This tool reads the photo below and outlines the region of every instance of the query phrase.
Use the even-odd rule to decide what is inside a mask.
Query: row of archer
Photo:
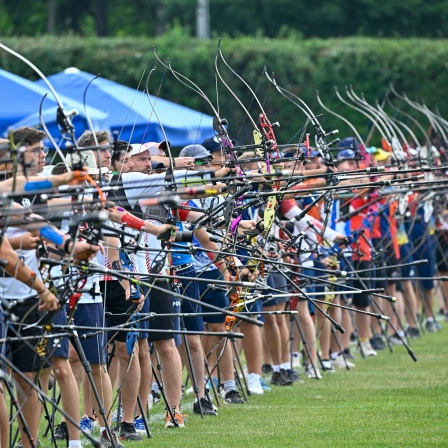
[[[135,302],[140,302],[142,296],[146,296],[145,286],[153,292],[160,288],[166,292],[166,282],[162,281],[161,285],[155,283],[158,275],[169,279],[174,271],[178,271],[176,276],[180,282],[186,277],[185,289],[192,284],[198,283],[197,288],[202,284],[205,288],[199,289],[201,303],[205,307],[204,300],[207,295],[220,296],[226,306],[221,306],[218,312],[220,317],[218,322],[207,322],[209,330],[215,323],[225,328],[226,320],[222,312],[229,314],[226,293],[226,279],[233,275],[232,284],[227,296],[234,297],[239,302],[250,304],[252,300],[254,304],[263,300],[256,291],[265,292],[266,301],[272,300],[266,304],[273,307],[282,306],[281,303],[276,303],[281,297],[273,297],[280,296],[286,292],[283,279],[291,287],[291,283],[285,277],[291,276],[291,272],[278,272],[280,265],[287,266],[288,260],[295,264],[294,259],[300,256],[304,258],[299,260],[302,265],[301,272],[295,272],[302,282],[305,280],[303,285],[287,291],[286,295],[299,295],[304,304],[312,301],[319,315],[326,311],[321,307],[321,311],[317,299],[319,293],[332,296],[331,288],[340,288],[340,285],[334,285],[335,282],[325,277],[319,269],[327,271],[327,263],[332,267],[331,278],[335,277],[339,272],[353,271],[354,280],[359,283],[344,286],[344,289],[336,291],[344,298],[353,295],[354,307],[357,310],[349,313],[351,326],[358,331],[360,349],[364,355],[374,352],[370,336],[374,336],[363,329],[366,328],[362,321],[362,315],[365,319],[369,318],[367,309],[374,297],[393,301],[391,293],[385,294],[369,286],[369,269],[372,258],[380,265],[379,252],[384,258],[381,264],[398,265],[398,262],[391,262],[391,253],[385,254],[391,245],[388,236],[380,237],[380,245],[373,249],[370,240],[371,227],[376,218],[388,214],[383,211],[383,206],[375,210],[375,203],[379,207],[380,200],[370,196],[371,188],[388,186],[379,170],[373,170],[371,168],[359,168],[356,164],[358,149],[354,141],[337,153],[335,164],[340,172],[345,171],[349,179],[343,179],[327,167],[317,168],[317,173],[308,172],[308,180],[303,172],[302,162],[312,154],[308,144],[302,155],[285,156],[289,161],[274,160],[270,156],[277,151],[266,137],[255,144],[256,153],[249,156],[246,152],[245,157],[237,157],[237,149],[232,149],[223,129],[221,120],[216,122],[219,150],[204,153],[199,144],[187,149],[183,160],[173,161],[169,153],[169,143],[150,143],[145,145],[130,145],[125,142],[120,151],[119,147],[123,142],[109,142],[107,137],[101,142],[101,136],[95,133],[85,136],[90,138],[90,143],[79,141],[71,162],[73,168],[80,168],[83,163],[77,165],[74,159],[89,163],[90,159],[97,160],[92,164],[89,178],[78,169],[82,173],[79,180],[88,179],[91,188],[76,188],[55,194],[47,183],[45,187],[48,191],[38,196],[43,202],[44,216],[48,212],[49,201],[57,204],[52,212],[56,211],[52,219],[66,218],[66,216],[61,216],[63,207],[69,207],[68,214],[73,214],[73,219],[67,221],[66,226],[75,239],[80,235],[91,245],[88,249],[96,248],[99,241],[105,241],[107,260],[100,261],[99,266],[111,267],[106,271],[91,263],[83,267],[84,274],[70,263],[65,262],[66,265],[62,267],[69,269],[70,274],[64,273],[56,275],[56,280],[62,280],[62,292],[70,302],[83,296],[82,290],[93,291],[95,297],[91,305],[98,305],[97,289],[86,283],[80,288],[78,282],[90,281],[93,273],[102,278],[97,283],[103,282],[99,289],[105,302],[113,295],[111,302],[123,302],[123,296],[126,306],[130,303],[125,299],[132,297]],[[353,224],[356,230],[346,236],[341,232],[332,235],[335,240],[339,240],[340,246],[348,246],[348,243],[352,243],[352,248],[344,252],[344,250],[329,249],[320,244],[319,238],[329,239],[331,227],[323,224],[328,223],[329,218],[312,220],[312,216],[302,213],[309,205],[305,206],[303,210],[297,209],[295,204],[288,201],[299,194],[298,190],[302,190],[300,195],[319,191],[319,196],[324,201],[324,208],[331,209],[336,200],[340,200],[339,196],[352,195],[355,188],[358,189],[353,200],[347,196],[347,205],[357,210],[349,211],[347,214],[357,211],[353,216],[349,216],[354,223],[358,218],[360,222]],[[273,383],[289,385],[291,382],[288,361],[283,362],[284,346],[281,337],[284,332],[281,329],[283,320],[268,311],[266,315],[266,332],[272,331],[267,339],[267,346],[273,341],[273,350],[270,351],[274,370],[271,380]],[[166,378],[167,417],[166,426],[183,426],[183,416],[178,412],[180,408],[178,364],[164,369],[166,375],[175,372],[172,378]],[[183,204],[175,207],[178,212],[169,210],[165,212],[159,207],[162,201],[149,199],[161,189],[169,191],[168,198],[164,198],[165,205],[170,205],[169,197],[174,190],[195,197],[204,195],[226,194],[225,199],[214,201],[210,198],[209,203],[206,201],[194,204]],[[224,398],[227,402],[241,402],[241,394],[237,391],[233,365],[225,361],[228,360],[228,343],[218,357],[224,390]],[[194,237],[201,240],[206,250],[203,252],[197,249],[197,243],[184,249],[174,246],[172,231],[179,228],[179,222],[190,219],[190,226],[195,232]],[[192,267],[191,261],[182,261],[183,251],[192,253],[196,259],[196,255],[205,252],[207,258],[203,262],[211,271],[215,270],[215,274],[205,274],[205,279],[197,278],[193,281],[190,275],[179,275]],[[304,331],[301,338],[306,343],[305,355],[306,371],[309,376],[319,378],[317,352],[313,336]],[[253,353],[254,366],[249,369],[248,389],[253,393],[262,389],[259,362],[260,357],[256,355],[256,348],[250,346],[245,353]],[[19,158],[9,163],[22,165],[25,174],[30,175],[33,167],[42,165],[41,161],[34,164],[25,158],[30,157],[31,152],[41,160],[43,151],[36,151],[36,142],[29,145],[18,144],[19,148],[25,146],[21,163]],[[144,364],[144,355],[147,351],[146,349],[137,351],[139,356],[135,356],[137,345],[144,345],[147,337],[141,338],[144,342],[128,343],[133,349],[123,357],[127,362],[123,368],[125,375],[122,376],[128,377],[137,358]],[[99,408],[100,422],[103,419],[101,434],[105,442],[109,439],[110,443],[120,443],[109,429],[106,414],[110,415],[112,406],[108,406],[108,398],[105,396],[103,414]],[[195,388],[200,388],[196,395],[196,409],[204,416],[204,408],[212,414],[217,413],[205,391],[200,390],[202,382],[199,380],[195,384]],[[121,425],[119,435],[126,439],[126,434],[132,433],[130,426],[137,424],[134,413],[135,403],[132,405],[124,405],[122,420],[127,425]],[[331,359],[335,355],[343,357],[343,353],[348,348],[343,342],[336,352],[331,348],[328,351],[325,347],[324,337],[321,342],[321,361],[323,370],[325,365],[331,366]],[[164,365],[164,354],[168,358],[173,355],[173,342],[161,342],[167,339],[156,341],[156,350],[161,354],[161,364]],[[241,258],[241,266],[248,255],[247,252],[249,243],[256,240],[260,249],[255,253],[250,249],[250,258],[255,267],[247,267],[247,271],[240,267],[236,259]],[[294,221],[292,231],[278,223],[279,218],[273,212],[283,212],[288,214]],[[418,181],[417,176],[387,180],[391,186],[406,187],[409,183]],[[159,229],[152,229],[156,237],[163,235],[161,242],[147,240],[148,237],[141,234],[143,226],[149,230],[151,224]],[[73,256],[74,242],[65,237],[59,244],[59,251],[70,251],[67,254]],[[249,325],[245,332],[252,332],[260,324],[240,312],[237,317]],[[148,164],[150,157],[157,161],[157,156],[163,159],[158,161],[163,167],[158,166],[156,170],[163,171],[167,167],[166,175],[157,176]],[[230,231],[211,236],[200,230],[206,227],[213,232],[218,227],[229,227]],[[258,226],[258,219],[254,209],[259,209],[261,204],[266,203],[262,227]],[[127,258],[121,259],[122,251],[118,248],[125,248],[131,256],[129,258],[135,258],[134,265],[138,265],[137,272],[131,273],[135,269]],[[115,219],[105,223],[98,210],[106,208]],[[406,342],[401,335],[397,323],[391,323],[393,333],[389,335]],[[276,262],[275,260],[281,260],[273,255],[283,256],[279,251],[294,249],[299,255],[285,254],[285,260]],[[11,223],[17,225],[23,217],[15,218],[13,214],[7,216],[6,228],[11,226]],[[130,317],[119,315],[129,310],[114,310],[110,316],[124,319],[127,325]],[[403,196],[406,193],[403,188],[396,188],[386,194],[385,197],[393,198],[393,194]],[[128,214],[132,211],[140,213],[135,207],[141,207],[142,216],[149,217],[158,223],[148,222],[138,216]],[[305,310],[298,314],[305,316],[300,328],[312,328]],[[195,375],[194,368],[200,369],[202,362],[192,364],[190,375],[200,379],[202,377],[199,369],[199,374]],[[135,233],[117,229],[116,223],[131,226]],[[116,346],[122,342],[120,355],[123,351],[128,352],[127,341],[118,341],[117,337]],[[315,157],[322,156],[327,163],[327,153],[319,147]],[[419,221],[415,213],[412,216],[409,233]],[[417,240],[423,244],[416,245],[417,249],[427,245],[428,240],[425,229],[425,238]],[[224,283],[221,283],[221,294],[219,294],[219,278],[208,278],[207,276],[216,275],[224,277]],[[99,355],[93,358],[92,364],[102,366],[103,360]],[[431,181],[421,187],[425,188],[444,187]],[[293,165],[293,170],[288,172],[278,163],[288,163]],[[246,220],[248,227],[242,229],[243,235],[239,236],[237,229]],[[318,324],[318,334],[326,333],[325,324]],[[187,294],[183,294],[183,303],[194,303]],[[243,211],[252,214],[250,217],[255,219],[242,220]],[[41,257],[45,261],[44,266],[54,266],[47,256]],[[104,171],[110,171],[110,164],[117,164],[113,167],[115,172],[110,174],[111,180]],[[393,176],[406,174],[402,167],[400,173],[391,172],[387,175]],[[185,168],[191,171],[188,175],[173,168]],[[193,347],[198,338],[191,337],[188,346]],[[45,294],[43,306],[46,307],[47,298],[53,293],[41,292]],[[252,315],[261,314],[256,308],[247,310]],[[97,349],[105,342],[96,340],[96,352],[102,352]],[[247,276],[248,283],[245,280],[238,282],[233,278]],[[327,284],[328,291],[320,291],[315,289]],[[406,201],[415,204],[418,201],[409,198],[409,195],[406,194]],[[344,328],[334,319],[333,324],[336,329]],[[157,314],[172,315],[167,308]],[[421,171],[420,169],[411,169],[406,172],[414,174]],[[97,181],[112,181],[107,185],[103,183],[98,188]],[[353,154],[342,154],[345,149],[354,150]],[[115,143],[113,151],[109,151],[107,144]],[[215,163],[217,170],[212,170],[215,157],[212,152],[217,152]],[[244,169],[246,164],[253,164],[253,170]],[[200,314],[197,307],[187,313]],[[149,259],[149,264],[158,264],[149,270],[146,262]],[[206,179],[212,183],[203,188],[202,185]],[[104,234],[110,232],[107,242],[103,239]],[[277,252],[268,248],[273,248],[273,243],[277,243]],[[108,381],[100,375],[102,386]],[[338,259],[336,263],[330,259],[336,254]],[[254,339],[246,337],[245,341],[259,340],[257,336]],[[95,200],[87,199],[91,195],[100,198]],[[169,290],[168,296],[175,295],[177,292]],[[371,179],[372,174],[379,176],[378,180]],[[360,193],[364,187],[369,190],[368,193]],[[376,309],[373,314],[385,316]],[[423,280],[433,278],[430,276],[422,275]],[[363,270],[365,275],[361,280],[358,278]],[[386,285],[388,288],[393,288],[393,281]],[[115,207],[107,204],[108,200],[115,203]],[[34,218],[33,225],[37,225],[39,218]],[[268,289],[266,283],[270,277],[271,284]],[[427,314],[429,320],[425,324],[431,323],[431,314]],[[344,168],[343,163],[352,163],[352,165]],[[269,165],[279,170],[271,172]],[[169,155],[156,152],[164,152],[164,145]],[[79,225],[88,220],[89,226]],[[130,398],[132,394],[124,393],[125,398]],[[227,176],[223,183],[216,182],[223,180],[221,176]],[[14,198],[15,186],[12,190],[11,198]],[[117,280],[121,274],[127,279]],[[269,322],[271,314],[276,322]],[[37,206],[35,199],[28,202]],[[86,152],[86,148],[91,148],[92,154]],[[308,278],[303,270],[309,269]],[[254,184],[263,187],[260,189],[255,189]],[[177,259],[179,269],[175,269],[175,263]],[[163,294],[161,294],[168,303],[170,300]],[[94,406],[84,406],[85,409],[92,409]],[[275,230],[274,220],[280,230]],[[278,342],[280,342],[280,357],[278,352]],[[119,388],[123,391],[125,380]],[[349,365],[345,356],[344,362],[347,367]],[[119,292],[118,299],[112,293]],[[389,275],[385,275],[376,280],[384,279]],[[227,319],[228,326],[234,321]],[[140,330],[133,329],[132,333],[138,333]],[[109,282],[115,283],[115,286],[111,288]],[[114,176],[119,175],[119,184]],[[141,177],[137,173],[152,177]],[[342,294],[344,291],[350,290],[351,293]],[[198,211],[188,209],[194,206]],[[143,280],[137,280],[137,273]],[[145,397],[146,394],[141,392],[140,397]],[[68,423],[68,430],[74,431]],[[289,266],[291,271],[298,268]],[[298,188],[294,188],[292,184],[295,182]],[[169,223],[177,217],[177,222]],[[347,263],[342,267],[337,263]],[[200,321],[190,325],[200,325]],[[142,382],[147,387],[149,381]],[[20,236],[23,249],[23,236]],[[66,197],[71,194],[71,198],[68,201]],[[44,231],[48,236],[49,228]],[[263,262],[263,269],[261,269],[260,261]],[[23,205],[29,205],[26,199]],[[366,261],[367,265],[358,264]],[[68,275],[72,282],[67,282]],[[59,254],[63,259],[65,253]],[[278,313],[280,310],[275,310],[272,313]],[[132,268],[128,270],[124,267],[128,266]],[[212,247],[211,243],[219,244]],[[138,318],[143,321],[145,316]],[[294,242],[288,244],[288,239]],[[323,263],[320,269],[318,263]],[[330,304],[330,309],[336,308]],[[33,191],[34,185],[28,192]],[[413,314],[417,315],[414,307]],[[359,204],[358,200],[365,200]],[[214,237],[217,241],[210,241]],[[104,389],[100,389],[104,396]],[[61,168],[64,170],[65,162]],[[173,187],[178,184],[180,188]],[[229,177],[234,172],[234,177]],[[277,275],[277,280],[272,279]],[[267,288],[271,293],[266,293]],[[315,117],[311,116],[311,122]],[[145,152],[149,152],[145,158]],[[308,185],[302,182],[308,181]],[[280,244],[287,247],[279,247]],[[239,251],[238,256],[234,252]],[[429,299],[433,296],[429,293]],[[375,306],[381,306],[378,302]],[[131,311],[133,318],[135,313]],[[329,318],[333,318],[327,312]],[[418,325],[410,322],[410,325]],[[350,190],[348,193],[344,188]],[[56,264],[62,265],[60,261]],[[200,213],[196,216],[193,213]],[[280,237],[280,230],[283,232]],[[315,275],[320,272],[322,275]],[[126,160],[126,155],[130,160]],[[385,219],[390,220],[390,216]],[[168,274],[166,269],[170,269]],[[171,325],[170,321],[166,325]],[[295,222],[299,223],[296,227]],[[222,170],[218,175],[216,173]],[[144,312],[141,315],[148,314]]]
[[[315,227],[314,228],[314,233],[323,233],[325,234],[326,230],[322,228],[321,224],[319,224],[319,221],[310,220],[311,218],[307,215],[306,214],[306,219],[304,222],[305,215],[301,217],[303,218],[298,220],[297,216],[302,212],[302,210],[294,208],[297,205],[291,205],[291,203],[289,203],[291,210],[287,209],[283,212],[287,217],[288,211],[290,217],[292,212],[293,213],[292,218],[299,222],[298,226],[299,231],[298,233],[300,237],[301,233],[306,229]],[[340,155],[340,159],[337,164],[338,166],[339,172],[346,170],[345,171],[355,168],[353,167],[355,166],[349,166],[344,169],[343,165],[341,164],[346,163],[344,164],[351,163],[355,163],[354,160],[353,153],[352,155],[349,151],[347,154],[347,150],[342,150],[339,155]],[[195,158],[193,157],[195,163],[198,159],[198,161],[202,161],[202,164],[198,164],[194,163],[195,169],[192,175],[196,177],[193,181],[196,183],[202,181],[202,177],[198,180],[197,175],[198,177],[198,173],[197,166],[204,166],[204,168],[206,168],[210,165],[211,165],[212,160],[214,157],[212,156],[213,152],[209,153],[206,157],[201,157]],[[312,337],[307,339],[308,345],[307,345],[309,353],[309,364],[307,364],[307,371],[310,372],[314,372],[315,376],[317,377],[319,376],[317,371],[316,370],[317,362],[311,358],[314,356],[312,354],[313,350],[312,350],[314,345],[312,341]],[[307,258],[313,251],[309,249],[315,245],[315,243],[310,244],[310,241],[308,241],[308,249],[300,248],[302,246],[306,244],[310,237],[309,235],[306,235],[307,231],[305,231],[305,236],[302,238],[301,236],[302,241],[298,244],[299,249],[298,251],[302,257],[304,254]],[[108,151],[97,151],[98,163],[99,165],[103,166],[107,164],[108,157],[107,154]],[[31,185],[27,187],[23,187],[25,191],[33,191],[33,189],[38,189],[49,188],[49,184],[48,183],[42,184],[37,185],[37,184],[32,185],[35,180],[28,180],[28,182],[31,182]],[[357,246],[358,246],[353,255],[358,256],[358,257],[366,251],[368,251],[368,249],[369,245],[364,245],[361,249],[361,245],[358,241]],[[119,154],[118,160],[119,159],[118,163],[125,164],[126,164],[126,157],[128,154],[128,147],[126,147],[126,149],[122,151],[122,154]],[[32,143],[28,144],[30,145],[25,145],[25,147],[28,146],[30,147],[25,149],[25,153],[33,154],[33,156],[36,156],[35,152],[36,154],[35,148],[36,142]],[[60,243],[61,246],[63,244],[64,249],[71,249],[71,242],[67,239],[63,239]],[[277,364],[276,365],[274,360],[274,365],[276,368],[280,367],[280,378],[279,382],[285,382],[284,376],[281,371],[282,369],[281,364],[283,364],[284,363]],[[268,249],[266,256],[267,258],[263,261],[266,261],[266,264],[272,263],[272,253]],[[186,148],[186,152],[191,151],[202,151],[204,148],[197,145],[192,148]],[[241,162],[244,163],[248,161],[250,163],[255,163],[246,155],[243,157],[241,157]],[[138,229],[141,222],[139,221],[131,221],[132,225]],[[281,207],[288,207],[288,199],[285,199],[282,203]],[[310,295],[305,292],[306,296],[304,297],[308,300],[313,300],[315,304],[317,302],[311,298]],[[333,235],[334,239],[339,236],[339,240],[342,244],[344,242],[344,238],[341,238],[339,235],[335,234],[337,235]],[[137,156],[137,158],[141,158],[141,155],[144,151],[132,155],[129,157]],[[249,228],[244,229],[250,231],[256,230],[252,228],[253,224],[249,224]],[[53,182],[56,182],[52,179],[50,180],[48,179],[47,179],[43,182],[51,182],[53,187]],[[260,237],[266,239],[267,242],[271,238],[266,235]],[[22,238],[20,243],[19,248],[23,249],[23,238]],[[360,289],[359,287],[360,290],[365,289],[369,290],[368,289],[364,283]],[[273,379],[276,378],[273,383],[277,382],[278,375],[274,376],[273,374]],[[219,262],[219,258],[217,261],[213,261],[219,265],[217,267],[221,266],[221,262]],[[209,254],[210,253],[214,253],[210,251],[218,252],[216,251],[218,250],[210,248]],[[183,174],[182,172],[182,178],[184,179],[187,177],[184,172]],[[284,292],[281,288],[276,288],[279,289],[280,295]],[[252,388],[251,392],[256,393],[254,387],[252,384]],[[120,223],[126,223],[126,218],[124,221],[121,217],[121,219]],[[191,277],[187,277],[188,283],[191,283]],[[35,218],[33,224],[36,225],[38,221]],[[183,209],[187,210],[189,206],[187,204]],[[283,232],[288,232],[287,228],[283,228]],[[30,167],[30,168],[34,167],[35,165],[31,162]],[[150,204],[146,203],[145,205],[147,205],[151,206],[156,205],[156,204]],[[197,217],[193,215],[193,220],[197,220],[198,218]],[[153,188],[157,183],[151,182]],[[223,201],[223,203],[227,203],[231,202],[228,199],[227,201]],[[48,234],[49,229],[46,229],[44,233]],[[58,207],[62,206],[62,202],[58,203]],[[363,221],[367,220],[366,216],[363,216]],[[367,238],[363,236],[363,241],[367,241]],[[360,342],[361,348],[365,340]],[[143,148],[139,147],[141,148],[137,148],[139,152]],[[68,180],[67,176],[64,178],[66,182]],[[284,197],[287,195],[283,193],[282,192],[282,196]],[[125,290],[126,289],[126,285],[121,289]],[[228,270],[228,266],[226,266],[224,270]],[[251,285],[251,289],[254,289],[254,285]],[[255,373],[257,372],[249,372],[253,374],[259,375]],[[198,403],[199,401],[200,403],[200,399],[205,397],[199,397]],[[194,194],[197,195],[197,190],[195,190]],[[370,211],[371,216],[375,214]],[[224,254],[226,253],[226,249],[224,247]],[[233,268],[233,275],[235,272],[235,268]],[[342,188],[345,187],[342,185],[338,185]],[[186,263],[181,263],[180,266],[182,266]],[[323,278],[318,281],[325,281]],[[17,295],[14,295],[14,298],[17,299]],[[296,162],[292,157],[292,162]],[[13,222],[13,224],[17,225],[17,222]],[[310,266],[305,266],[305,265],[302,267],[306,267],[310,268]],[[121,271],[124,269],[119,269],[116,271]],[[248,285],[246,283],[246,289],[248,289]],[[208,285],[206,289],[211,289]],[[255,313],[256,311],[251,310],[252,313]],[[362,313],[357,313],[357,315],[362,315]],[[71,199],[70,201],[73,206],[73,202]],[[76,221],[79,225],[80,220]],[[110,245],[110,248],[115,247],[112,245]],[[356,260],[359,261],[368,261],[366,260]],[[354,187],[353,186],[353,181],[352,184],[350,188]],[[249,220],[247,221],[252,221],[252,223],[255,221],[253,220]],[[316,227],[318,227],[318,231],[316,232]],[[203,219],[203,217],[199,216],[200,219]],[[84,230],[85,234],[89,233]],[[208,279],[209,282],[212,282],[212,280]],[[366,279],[362,281],[364,282],[369,279]],[[206,158],[210,159],[207,161],[203,159],[208,159]],[[40,166],[37,162],[36,166]],[[210,215],[206,215],[207,219]],[[253,171],[258,172],[258,169]],[[258,174],[260,178],[261,177],[259,172]],[[130,199],[134,196],[129,196]],[[225,275],[225,272],[220,273]],[[132,146],[131,152],[134,148]],[[33,193],[29,193],[33,196],[37,196],[31,194]],[[432,318],[430,314],[429,319]],[[252,378],[258,378],[253,376],[252,376]],[[224,380],[227,381],[233,381],[231,380]],[[236,389],[231,389],[231,391],[235,390]],[[105,145],[99,145],[102,147]],[[109,157],[111,161],[113,159]],[[222,162],[218,162],[219,165]],[[301,170],[300,166],[298,170]],[[74,205],[78,206],[78,203]],[[361,210],[361,207],[357,208]],[[297,247],[297,244],[293,245]],[[118,248],[118,245],[114,246]],[[162,250],[158,250],[159,253]],[[302,260],[303,263],[306,260]],[[257,285],[258,288],[261,285]],[[274,305],[278,305],[276,302]],[[322,351],[323,354],[326,351]],[[339,356],[341,352],[338,352]],[[324,358],[323,361],[327,361]],[[174,420],[177,420],[176,416]],[[32,204],[34,205],[35,200]],[[180,253],[179,249],[177,252]],[[171,421],[171,415],[170,417],[169,415],[170,419]],[[73,175],[71,174],[72,177],[73,179]],[[365,234],[365,231],[362,233]],[[284,238],[286,237],[283,234]],[[218,155],[218,159],[220,158]],[[123,198],[121,198],[122,202]],[[381,214],[377,214],[377,216],[379,215]],[[140,225],[140,229],[141,231],[141,227]],[[291,233],[290,231],[290,235],[291,237]],[[172,250],[171,248],[171,252],[173,252]],[[146,255],[145,253],[145,257],[146,259]],[[273,373],[277,373],[279,372],[275,372]],[[164,231],[166,228],[165,226]],[[42,199],[42,197],[39,198]],[[153,216],[153,214],[150,215]],[[42,232],[42,230],[39,231]],[[266,231],[263,232],[266,233]],[[285,244],[284,241],[283,244]],[[374,292],[371,293],[374,294]],[[357,296],[357,294],[354,295]],[[188,164],[188,159],[187,161]],[[191,187],[186,187],[189,188]],[[321,187],[324,188],[326,187]],[[295,194],[298,192],[294,193]],[[122,205],[124,204],[119,204]],[[160,234],[159,232],[158,235]],[[328,239],[328,234],[327,237]],[[225,260],[225,255],[224,258]],[[30,263],[29,266],[31,265]],[[139,271],[141,274],[140,270]],[[359,307],[362,308],[364,307]],[[310,349],[311,346],[311,351]],[[288,369],[283,369],[286,370]],[[230,394],[233,395],[235,394]],[[188,158],[188,154],[187,157]]]

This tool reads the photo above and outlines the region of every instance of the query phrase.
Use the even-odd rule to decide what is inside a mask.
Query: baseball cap
[[[130,156],[137,155],[146,151],[148,151],[148,148],[144,146],[146,145],[140,144],[131,144],[130,146],[130,150],[129,154]]]
[[[281,156],[284,158],[293,158],[294,156],[293,152],[287,150],[287,151],[281,153]]]
[[[336,157],[337,162],[338,161],[349,160],[355,159],[355,152],[351,149],[344,149],[340,151],[339,151]]]
[[[84,167],[87,167],[88,171],[88,174],[97,175],[98,173],[105,174],[110,170],[106,167],[101,167],[99,170],[96,162],[96,158],[92,150],[84,150],[79,152],[71,153],[67,153],[66,160],[67,164],[71,167],[75,164],[81,162]]]
[[[151,156],[155,156],[160,155],[160,150],[165,151],[166,151],[168,147],[171,147],[171,143],[169,141],[165,140],[161,142],[147,142],[142,145],[143,146],[148,150]]]
[[[180,151],[179,156],[180,157],[192,157],[196,159],[203,159],[205,158],[212,157],[211,153],[203,146],[198,144],[192,144],[194,145],[189,145],[185,147]]]
[[[388,152],[382,149],[383,148],[378,148],[374,146],[366,148],[366,151],[374,157],[378,161],[382,161],[387,159],[387,158],[391,156],[391,153]]]
[[[306,157],[317,157],[321,156],[320,152],[318,151],[313,147],[306,148],[308,147],[301,145],[300,144],[299,149],[305,156]]]
[[[360,147],[358,142],[355,137],[346,137],[338,142],[338,148],[350,148],[353,150],[360,150]]]
[[[222,150],[221,149],[221,144],[217,137],[212,137],[203,141],[201,145],[208,151],[211,153]]]
[[[141,145],[149,151],[150,156],[156,156],[160,155],[160,151],[159,147],[160,143],[152,142],[148,142]],[[132,156],[132,151],[131,154]]]
[[[390,157],[391,157],[392,154],[380,148],[377,148],[377,152],[374,153],[374,156],[377,161],[383,161]]]

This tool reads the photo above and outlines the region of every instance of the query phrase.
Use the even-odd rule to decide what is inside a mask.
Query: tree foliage
[[[390,0],[383,2],[372,0],[234,0],[209,0],[211,32],[216,36],[262,35],[273,38],[283,34],[287,31],[301,34],[305,37],[340,37],[357,35],[377,37],[448,37],[448,0]],[[102,0],[50,0],[46,3],[33,0],[21,0],[19,4],[12,0],[0,0],[0,30],[3,35],[16,36],[38,36],[48,32],[59,34],[74,33],[83,35],[114,36],[150,36],[159,35],[177,23],[195,33],[196,0],[116,0],[112,1]]]
[[[359,94],[364,93],[368,101],[382,100],[391,81],[399,93],[405,91],[410,98],[423,100],[432,108],[439,107],[442,114],[448,117],[448,106],[444,100],[448,93],[448,75],[447,70],[448,46],[445,40],[409,39],[405,40],[361,38],[300,40],[295,37],[279,39],[240,37],[235,39],[223,39],[221,48],[224,56],[233,69],[247,81],[256,92],[271,120],[280,122],[279,137],[281,142],[297,141],[306,119],[302,112],[278,94],[268,83],[262,73],[265,64],[269,72],[275,72],[278,83],[303,99],[316,114],[323,113],[316,102],[315,91],[319,90],[322,99],[327,106],[348,117],[362,133],[367,131],[368,121],[360,114],[352,111],[338,101],[333,93],[336,85],[342,93],[345,86],[351,84]],[[182,28],[176,27],[160,38],[80,38],[76,36],[2,39],[4,43],[34,62],[47,76],[71,66],[115,80],[128,86],[142,89],[150,68],[157,67],[149,82],[150,92],[167,99],[209,113],[208,107],[201,97],[183,85],[157,63],[152,51],[153,44],[162,60],[170,59],[173,68],[194,81],[216,105],[217,101],[214,64],[217,41],[206,41],[188,37]],[[229,120],[231,135],[246,143],[251,140],[252,129],[243,110],[219,81],[218,88],[220,113]],[[228,85],[256,119],[259,112],[248,90],[220,61],[219,69]],[[22,62],[0,50],[0,67],[30,79],[36,79],[36,74]],[[326,130],[340,129],[341,134],[353,133],[337,120],[326,114],[321,118]]]

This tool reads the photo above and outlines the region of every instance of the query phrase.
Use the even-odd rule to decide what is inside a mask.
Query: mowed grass
[[[448,447],[448,324],[443,324],[444,328],[436,334],[427,334],[422,339],[412,342],[412,347],[418,358],[418,363],[413,362],[403,346],[394,349],[394,353],[382,352],[378,357],[363,360],[358,356],[356,360],[356,368],[349,372],[340,370],[333,374],[326,374],[321,381],[309,380],[291,387],[276,387],[262,396],[250,396],[248,402],[241,406],[221,405],[218,417],[207,417],[203,420],[192,412],[192,396],[185,397],[182,411],[188,414],[185,429],[164,430],[163,406],[157,404],[151,412],[150,425],[153,438],[137,442],[125,442],[125,447],[244,447]],[[42,446],[51,446],[50,441],[43,441]]]

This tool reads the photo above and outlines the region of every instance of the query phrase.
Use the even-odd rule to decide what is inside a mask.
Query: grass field
[[[292,387],[277,387],[261,396],[252,396],[246,404],[238,406],[222,405],[218,417],[208,417],[203,420],[192,412],[192,400],[191,395],[184,400],[182,411],[188,415],[185,429],[163,430],[163,407],[157,404],[151,413],[150,425],[153,437],[140,442],[126,442],[125,447],[244,447],[425,447],[448,447],[448,326],[445,322],[442,331],[412,342],[412,347],[418,358],[418,362],[414,363],[403,347],[396,348],[394,353],[382,352],[378,357],[363,360],[358,356],[355,369],[349,372],[343,371],[324,375],[323,381],[307,380],[302,384],[296,384]],[[50,441],[43,441],[42,447],[51,447]]]

